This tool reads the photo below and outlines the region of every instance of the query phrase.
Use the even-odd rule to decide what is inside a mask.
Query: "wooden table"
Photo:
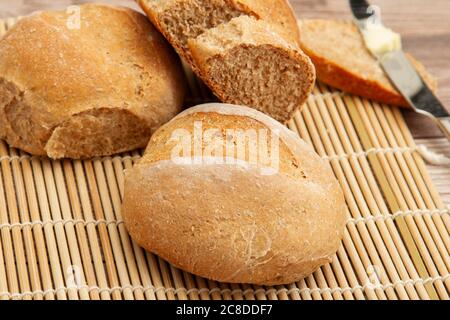
[[[388,26],[401,33],[405,50],[411,53],[422,62],[439,81],[439,87],[438,96],[445,105],[450,108],[450,0],[434,0],[430,1],[418,0],[373,0],[372,3],[379,5],[382,10],[382,19]],[[298,16],[304,18],[351,19],[347,1],[343,0],[290,0]],[[450,144],[431,121],[426,118],[417,115],[411,112],[405,111],[405,116],[413,134],[419,144],[423,144],[438,152],[443,153],[450,157]],[[27,14],[36,10],[64,8],[69,5],[90,2],[86,0],[24,0],[18,1],[0,0],[0,18]],[[429,170],[436,184],[446,203],[450,205],[450,168],[429,166]],[[139,9],[134,0],[104,0],[101,2],[128,6]]]

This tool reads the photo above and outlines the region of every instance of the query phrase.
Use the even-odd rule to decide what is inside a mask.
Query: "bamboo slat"
[[[449,210],[433,183],[400,111],[394,108],[335,91],[319,83],[302,110],[287,125],[313,146],[319,155],[328,160],[343,189],[348,207],[348,220],[342,245],[330,263],[303,280],[286,286],[267,287],[220,283],[197,277],[174,267],[137,246],[128,235],[121,216],[121,200],[123,196],[123,171],[130,168],[140,157],[140,151],[83,161],[73,160],[53,161],[47,158],[35,157],[9,147],[0,140],[0,299],[71,299],[222,300],[346,300],[449,299],[450,283],[449,239],[450,221]],[[187,72],[190,94],[186,104],[191,105],[214,100],[210,92],[191,72]],[[15,23],[16,19],[0,20],[0,36]],[[449,168],[436,168],[445,177],[450,177]]]

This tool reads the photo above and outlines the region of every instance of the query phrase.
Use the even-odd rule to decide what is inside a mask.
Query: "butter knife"
[[[426,84],[410,62],[401,48],[401,43],[400,36],[384,26],[381,20],[379,7],[371,5],[365,0],[349,0],[353,15],[356,23],[363,36],[366,46],[377,59],[388,77],[392,83],[416,112],[427,116],[434,120],[449,141],[450,139],[450,114]]]

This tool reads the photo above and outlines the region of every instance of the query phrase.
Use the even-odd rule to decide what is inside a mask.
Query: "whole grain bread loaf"
[[[140,0],[141,5],[152,21],[165,36],[178,52],[190,65],[194,71],[209,87],[222,102],[245,105],[261,111],[282,122],[287,122],[302,105],[312,90],[315,79],[314,67],[310,60],[299,48],[299,35],[294,13],[286,0],[216,0],[212,1],[200,0]]]
[[[363,38],[355,24],[351,21],[337,20],[327,20],[313,19],[311,20],[300,20],[299,25],[301,32],[301,46],[303,50],[311,59],[315,66],[318,79],[331,86],[353,94],[384,103],[407,107],[408,103],[399,92],[395,89],[379,64],[366,47]],[[427,84],[434,92],[438,88],[435,80],[426,70],[423,65],[408,54],[408,57]]]
[[[188,109],[163,126],[153,135],[142,159],[132,169],[125,171],[125,185],[122,212],[126,226],[132,238],[141,246],[167,260],[175,266],[203,277],[224,282],[272,285],[289,283],[297,281],[310,274],[323,264],[328,263],[340,244],[345,224],[346,208],[342,191],[328,163],[317,155],[312,148],[286,127],[260,112],[246,107],[221,104],[207,104]]]
[[[146,146],[152,132],[180,111],[185,92],[185,81],[179,58],[163,37],[149,22],[145,16],[132,10],[104,5],[89,4],[80,6],[79,16],[71,12],[40,12],[22,19],[0,40],[0,138],[5,139],[11,146],[20,148],[35,155],[47,155],[53,158],[82,158],[108,155]]]

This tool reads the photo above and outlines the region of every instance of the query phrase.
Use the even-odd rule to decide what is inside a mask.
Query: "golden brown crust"
[[[408,107],[408,103],[392,85],[379,66],[377,61],[368,51],[364,45],[362,37],[354,24],[348,21],[304,20],[299,22],[301,31],[303,34],[301,46],[303,50],[311,59],[316,69],[317,77],[319,80],[331,86],[347,92],[380,102],[397,106]],[[346,52],[350,52],[354,58],[364,57],[366,67],[376,73],[372,75],[368,70],[364,73],[356,68],[349,68],[349,63],[342,60],[337,60],[326,52],[321,51],[317,46],[321,44],[317,40],[322,38],[329,37],[334,33],[342,51],[340,55],[340,59],[351,59]],[[427,84],[435,92],[437,88],[437,84],[435,80],[426,70],[422,64],[409,55],[407,55]],[[352,43],[348,45],[344,42],[346,38],[351,39]],[[345,32],[344,36],[338,32]]]
[[[57,158],[77,154],[82,157],[110,154],[130,149],[125,147],[129,138],[129,148],[146,143],[151,133],[181,110],[185,89],[184,77],[178,58],[162,36],[156,31],[144,16],[130,9],[101,5],[81,5],[80,26],[68,24],[69,13],[63,12],[41,12],[22,19],[10,30],[0,42],[0,91],[8,93],[9,101],[0,101],[0,115],[4,115],[0,135],[12,145],[34,154],[44,155],[48,153]],[[72,150],[49,151],[46,143],[54,131],[73,116],[77,116],[77,125],[72,127],[81,137],[92,116],[90,110],[108,109],[110,113],[117,113],[113,118],[119,119],[124,109],[134,116],[129,118],[141,131],[137,134],[141,142],[131,141],[137,137],[124,135],[121,139],[111,139],[110,148],[94,147],[87,149],[73,141],[55,141],[59,146],[70,145]],[[101,154],[82,153],[89,149],[95,150]],[[107,128],[123,125],[111,122]],[[63,139],[71,139],[70,135]]]
[[[314,150],[288,129],[267,116],[249,108],[220,104],[211,104],[192,108],[174,119],[155,133],[142,159],[132,170],[126,171],[124,200],[122,210],[126,226],[134,240],[146,249],[159,255],[174,265],[195,274],[217,281],[271,285],[290,283],[305,277],[322,265],[329,262],[340,244],[343,233],[345,220],[345,204],[342,192],[328,164],[315,154]],[[280,137],[280,170],[272,175],[261,174],[261,162],[256,165],[218,164],[176,164],[171,157],[174,144],[172,135],[175,130],[183,130],[187,136],[192,135],[194,123],[203,124],[203,133],[215,127],[226,138],[225,129],[267,129]],[[203,153],[208,147],[208,142],[203,141],[202,147]],[[179,185],[186,186],[181,191]]]

